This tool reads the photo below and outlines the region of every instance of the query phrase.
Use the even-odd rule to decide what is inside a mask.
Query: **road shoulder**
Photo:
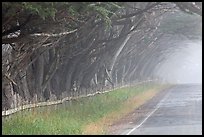
[[[132,112],[126,115],[121,119],[109,126],[107,134],[112,135],[118,135],[125,134],[125,130],[126,132],[129,128],[130,131],[134,124],[135,125],[139,124],[145,117],[149,112],[151,112],[158,103],[170,90],[173,86],[171,86],[159,92],[152,98],[139,107],[137,108]]]

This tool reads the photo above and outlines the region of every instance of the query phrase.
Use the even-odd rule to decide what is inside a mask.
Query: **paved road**
[[[151,111],[147,113],[143,119],[136,123],[132,122],[135,125],[131,124],[133,125],[127,129],[123,130],[123,135],[197,135],[202,134],[202,85],[196,85],[190,84],[192,85],[178,85],[174,87],[169,89],[169,92],[153,107],[152,107]]]

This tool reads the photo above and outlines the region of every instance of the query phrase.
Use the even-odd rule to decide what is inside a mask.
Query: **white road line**
[[[158,110],[158,109],[161,105],[161,104],[165,99],[166,101],[166,99],[169,95],[169,91],[168,94],[158,103],[156,107],[144,120],[138,125],[129,131],[126,135],[130,135],[133,131],[141,126],[156,110]]]
[[[128,132],[126,135],[130,135],[130,133],[132,133],[135,129],[139,128],[150,116],[160,107],[156,107],[143,121],[137,126]]]

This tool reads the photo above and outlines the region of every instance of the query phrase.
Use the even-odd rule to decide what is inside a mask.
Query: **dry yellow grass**
[[[92,135],[105,134],[107,127],[113,123],[120,119],[124,116],[140,106],[150,99],[155,96],[158,91],[161,91],[157,88],[153,88],[153,89],[148,90],[139,94],[136,96],[129,99],[125,102],[124,103],[122,109],[118,110],[120,111],[110,113],[96,122],[88,124],[84,129],[83,134],[88,135]]]

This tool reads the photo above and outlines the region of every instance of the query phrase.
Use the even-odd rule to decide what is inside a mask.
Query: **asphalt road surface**
[[[173,87],[169,89],[161,99],[149,109],[148,108],[149,112],[144,115],[146,116],[140,117],[140,120],[129,122],[130,123],[125,129],[121,129],[121,130],[120,134],[125,135],[202,135],[202,85],[190,84],[184,84],[182,85],[178,85]]]

